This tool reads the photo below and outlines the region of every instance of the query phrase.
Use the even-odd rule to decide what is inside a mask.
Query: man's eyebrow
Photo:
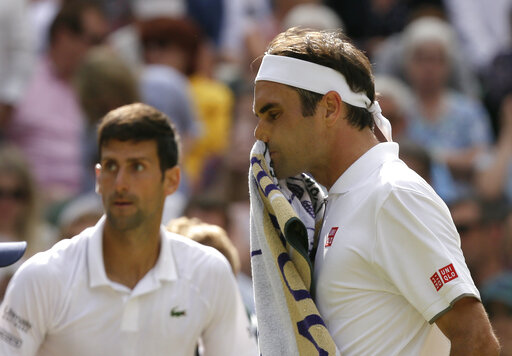
[[[273,108],[278,106],[278,104],[276,103],[268,103],[262,107],[258,112],[259,115],[263,114],[269,110]]]
[[[139,157],[135,157],[129,158],[128,157],[127,162],[134,163],[132,162],[148,161],[148,162],[152,160],[151,159],[147,157],[141,156]]]
[[[144,161],[152,161],[147,157],[142,156],[138,156],[136,157],[131,157],[126,159],[127,162],[130,163]],[[119,160],[113,157],[111,157],[107,156],[102,158],[102,161],[112,161],[116,162]]]

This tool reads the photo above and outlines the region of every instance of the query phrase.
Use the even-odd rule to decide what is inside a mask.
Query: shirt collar
[[[163,226],[160,227],[161,245],[160,252],[158,260],[154,268],[155,272],[156,278],[160,280],[172,281],[177,279],[178,277],[176,262],[174,256],[172,246],[172,238],[169,237],[166,228]]]
[[[88,241],[87,250],[88,269],[89,275],[90,287],[92,288],[104,285],[112,285],[111,281],[107,278],[103,257],[103,247],[102,243],[104,226],[106,218],[104,215],[93,228],[92,234]],[[178,279],[177,268],[172,249],[172,239],[168,237],[165,227],[161,225],[160,230],[161,246],[159,256],[156,264],[148,274],[152,272],[156,280],[164,281],[172,281]]]
[[[379,143],[366,152],[351,165],[337,180],[328,192],[329,195],[334,194],[342,194],[348,192],[355,186],[364,182],[371,172],[386,162],[398,159],[398,144],[394,142],[386,142],[384,143]]]

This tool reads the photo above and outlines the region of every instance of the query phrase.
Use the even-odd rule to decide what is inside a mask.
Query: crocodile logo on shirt
[[[173,307],[170,313],[170,316],[173,317],[181,317],[186,316],[186,310],[177,310],[178,307]]]

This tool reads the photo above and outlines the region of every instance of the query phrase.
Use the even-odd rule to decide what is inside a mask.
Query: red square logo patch
[[[446,283],[458,277],[458,276],[453,265],[454,264],[450,264],[438,270],[443,282]]]
[[[443,284],[443,283],[437,272],[436,273],[430,277],[430,278],[436,289],[436,291],[438,291],[442,288]]]
[[[332,227],[328,235],[327,240],[325,244],[325,247],[327,247],[331,246],[336,233],[338,229],[338,227]]]

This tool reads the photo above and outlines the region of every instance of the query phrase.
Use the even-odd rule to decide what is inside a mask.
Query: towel
[[[259,338],[258,342],[261,356],[288,355],[340,355],[319,313],[312,297],[312,282],[313,270],[312,261],[316,252],[317,236],[321,226],[324,210],[324,195],[320,186],[308,175],[304,174],[278,181],[274,176],[266,146],[262,141],[256,141],[251,152],[251,166],[249,172],[249,182],[251,209],[250,234],[251,242],[251,260]]]

